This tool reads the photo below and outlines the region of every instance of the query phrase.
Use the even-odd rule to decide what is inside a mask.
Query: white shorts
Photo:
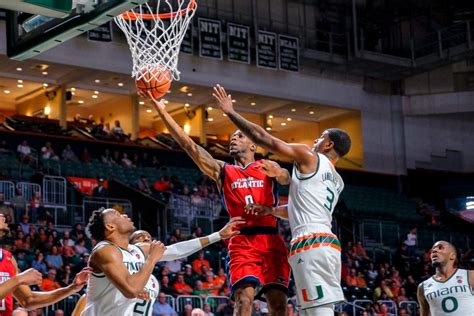
[[[297,236],[291,241],[289,261],[292,268],[297,290],[298,304],[302,310],[313,308],[319,306],[338,303],[345,300],[343,292],[340,284],[341,280],[341,246],[336,236],[331,233],[315,233],[309,234],[305,231],[304,235]]]

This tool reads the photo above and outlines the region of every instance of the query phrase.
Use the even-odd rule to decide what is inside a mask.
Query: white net
[[[167,78],[169,76],[162,76],[161,73],[168,71],[172,80],[179,80],[180,76],[179,70],[177,69],[180,46],[183,40],[190,22],[196,10],[196,4],[195,0],[153,0],[139,6],[119,16],[115,17],[115,22],[124,33],[130,48],[133,61],[132,77],[136,80],[144,80],[148,82],[155,80],[159,82]]]

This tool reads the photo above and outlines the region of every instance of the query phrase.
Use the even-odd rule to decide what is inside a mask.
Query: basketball
[[[171,77],[170,73],[166,70],[155,68],[141,70],[142,77],[136,81],[136,85],[137,89],[142,91],[145,93],[151,92],[153,98],[158,99],[165,95],[170,88],[171,84]]]

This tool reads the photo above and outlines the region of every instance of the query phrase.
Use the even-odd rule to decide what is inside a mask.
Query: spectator
[[[179,228],[175,228],[174,232],[173,233],[170,237],[167,242],[169,246],[170,245],[184,240],[181,234],[181,230]]]
[[[387,285],[385,280],[382,280],[379,282],[379,286],[374,290],[374,301],[389,299],[393,299],[395,297],[394,296],[390,289]]]
[[[125,133],[123,129],[120,125],[120,121],[119,120],[115,120],[113,129],[111,131],[114,138],[119,141],[124,141],[126,137]]]
[[[11,224],[12,222],[15,218],[15,214],[13,209],[10,205],[10,203],[7,204],[5,200],[5,197],[3,192],[0,192],[0,214],[2,214],[6,217],[8,216],[10,220],[10,221],[6,223]]]
[[[52,246],[51,251],[52,252],[48,255],[47,255],[45,260],[48,266],[48,268],[58,269],[59,270],[63,265],[63,261],[61,256],[58,252],[58,247],[56,246]]]
[[[46,142],[45,147],[44,145],[41,149],[41,158],[45,160],[50,160],[48,159],[55,160],[59,160],[59,158],[55,153],[50,142]]]
[[[128,154],[127,153],[123,153],[122,155],[121,164],[122,166],[129,167],[129,168],[133,166],[132,163],[132,161],[128,158]]]
[[[141,167],[146,168],[152,167],[152,164],[147,152],[143,152],[141,162]]]
[[[32,154],[32,150],[27,141],[25,139],[17,148],[17,152],[19,155],[20,160],[25,163],[29,163],[33,158]]]
[[[177,314],[175,310],[167,303],[166,299],[166,295],[164,292],[160,292],[158,296],[158,300],[157,301],[153,306],[153,310],[152,315],[155,316],[160,316],[164,315],[171,316],[176,316]]]
[[[85,163],[90,163],[92,161],[92,157],[91,157],[87,148],[84,148],[80,157],[81,161]]]
[[[75,246],[74,247],[75,253],[80,256],[81,256],[89,251],[88,250],[86,247],[85,243],[85,239],[83,238],[79,238],[81,239],[78,239]]]
[[[183,316],[192,316],[192,312],[193,308],[191,304],[186,304],[184,307],[184,311]]]
[[[42,291],[52,291],[61,288],[60,284],[56,281],[56,277],[57,273],[56,269],[50,269],[47,274],[47,278],[43,279],[43,280],[40,286],[39,286]]]
[[[81,116],[78,112],[77,114],[75,114],[73,119],[74,123],[81,124],[83,123],[82,120]]]
[[[169,270],[169,271],[173,273],[177,273],[177,272],[181,271],[182,267],[182,259],[176,259],[178,260],[174,260],[168,261],[165,263],[165,265]]]
[[[212,294],[217,296],[220,288],[221,288],[220,280],[215,281],[214,274],[210,271],[208,272],[207,272],[205,276],[206,280],[203,284],[204,288],[211,291]]]
[[[203,310],[199,308],[194,308],[191,312],[191,316],[205,316],[205,314]]]
[[[369,281],[375,281],[377,279],[378,273],[376,269],[375,268],[374,263],[370,262],[369,265],[369,269],[367,271],[367,277]]]
[[[47,272],[47,266],[44,260],[44,256],[42,252],[38,252],[36,255],[35,260],[32,261],[31,267],[37,270],[43,274],[44,276]]]
[[[195,287],[195,283],[197,282],[198,278],[198,276],[197,275],[193,273],[192,267],[190,264],[186,264],[185,266],[184,277],[186,283],[193,287]]]
[[[287,306],[286,312],[285,316],[298,316],[297,312],[296,314],[295,312],[294,307],[292,303],[288,303]]]
[[[214,316],[214,313],[212,313],[211,308],[211,306],[209,302],[205,302],[203,305],[204,316]]]
[[[260,303],[258,301],[254,301],[253,304],[253,308],[251,316],[261,316],[263,315],[260,308]]]
[[[365,288],[367,287],[367,283],[362,272],[358,272],[356,280],[357,282],[357,287],[361,288]]]
[[[88,267],[88,263],[90,255],[88,252],[86,252],[80,257],[82,257],[82,261],[76,264],[73,270],[75,275],[76,274],[79,273],[82,269]]]
[[[409,300],[407,296],[406,297],[406,292],[405,288],[401,287],[399,291],[399,293],[395,300],[397,303],[398,304],[403,301],[407,301]]]
[[[165,275],[166,276],[163,276],[160,282],[161,288],[160,288],[162,292],[163,292],[167,295],[175,295],[175,293],[174,289],[170,286],[169,281],[169,277]]]
[[[405,245],[407,245],[408,255],[411,257],[415,257],[416,253],[417,237],[417,228],[412,228],[407,235],[407,237],[405,241],[404,242]]]
[[[228,316],[232,316],[234,315],[233,310],[234,312],[234,308],[235,302],[231,299],[229,299],[227,303],[221,304],[217,307],[216,312],[217,315]]]
[[[118,151],[114,151],[112,158],[112,160],[113,164],[118,165],[122,164],[121,163],[120,153]]]
[[[65,148],[63,150],[61,155],[63,160],[66,161],[72,161],[76,162],[79,161],[76,155],[69,144],[67,144]]]
[[[113,164],[114,164],[112,157],[111,157],[109,149],[105,149],[104,153],[101,157],[101,162],[104,164],[111,166]]]
[[[30,202],[30,210],[33,222],[37,222],[39,220],[43,221],[44,219],[45,221],[45,215],[44,204],[41,197],[41,192],[39,191],[35,191],[32,199]]]
[[[186,284],[184,280],[184,276],[182,272],[179,272],[177,276],[177,280],[175,282],[173,286],[174,291],[180,295],[190,295],[193,291],[193,289],[189,286],[191,285]]]
[[[159,159],[155,156],[152,157],[151,165],[152,167],[157,169],[161,169],[162,165],[162,164]]]
[[[147,180],[146,176],[143,175],[139,178],[138,182],[138,186],[139,190],[146,194],[152,194],[150,187]]]
[[[18,250],[16,254],[16,261],[19,269],[22,271],[26,270],[28,267],[28,263],[25,258],[25,252],[22,250]]]
[[[352,268],[349,272],[349,275],[346,277],[345,282],[348,287],[356,287],[357,285],[357,278],[356,269]]]
[[[16,188],[16,192],[14,197],[11,202],[14,207],[15,215],[15,222],[19,222],[21,221],[21,217],[26,211],[27,204],[27,200],[24,198],[22,190],[18,188]]]
[[[193,261],[192,263],[193,271],[196,273],[201,275],[202,273],[202,271],[201,266],[205,265],[208,269],[208,270],[210,269],[210,265],[209,261],[204,258],[204,251],[200,250],[198,254],[198,258]]]
[[[10,154],[12,152],[6,141],[7,140],[3,140],[1,141],[0,142],[0,154]]]
[[[77,241],[79,239],[84,238],[84,229],[81,223],[76,223],[71,231],[71,238],[72,238]]]
[[[141,163],[140,163],[138,154],[135,153],[133,156],[132,161],[132,166],[137,168],[141,167]]]
[[[100,178],[98,181],[98,186],[93,189],[93,194],[91,194],[95,197],[107,197],[108,195],[108,191],[104,186],[104,179]]]
[[[193,290],[192,295],[194,295],[198,296],[202,299],[204,299],[212,294],[211,291],[211,290],[204,288],[204,285],[202,281],[198,280],[195,285],[194,292]]]
[[[70,264],[66,264],[63,268],[63,272],[61,276],[61,279],[60,284],[63,286],[67,286],[71,284],[75,276],[75,275],[72,274],[72,269]]]
[[[405,283],[404,286],[407,295],[410,300],[412,300],[416,297],[417,287],[417,283],[413,277],[412,275],[408,275]]]
[[[29,229],[31,224],[29,222],[29,216],[27,215],[23,215],[22,218],[22,222],[20,224],[22,230],[24,234],[28,234],[29,233]]]
[[[161,176],[154,184],[153,186],[156,191],[161,192],[165,192],[169,190],[170,188],[170,184],[167,176]]]
[[[91,114],[88,116],[87,123],[87,124],[94,125],[96,125],[96,122],[94,118],[93,114]]]

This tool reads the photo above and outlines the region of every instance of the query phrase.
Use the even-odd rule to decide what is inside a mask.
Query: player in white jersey
[[[85,316],[132,315],[145,315],[147,303],[143,304],[143,299],[148,300],[150,295],[146,288],[146,284],[153,288],[153,281],[149,283],[151,274],[155,265],[159,261],[168,261],[186,257],[212,243],[238,234],[237,226],[245,224],[240,218],[233,218],[221,231],[202,238],[198,238],[175,244],[165,248],[162,243],[155,241],[133,245],[129,244],[129,237],[135,229],[132,222],[127,215],[123,215],[113,209],[101,209],[93,212],[87,228],[92,238],[100,241],[91,253],[89,265],[93,272],[89,278],[86,305],[81,315]]]
[[[457,268],[457,252],[454,246],[448,242],[444,241],[438,241],[433,246],[431,252],[431,260],[432,264],[436,269],[435,275],[421,283],[418,287],[417,297],[421,308],[421,316],[474,316],[474,282],[474,271],[471,271]]]
[[[234,110],[231,96],[227,94],[223,87],[217,85],[214,89],[214,96],[222,110],[242,132],[256,144],[273,153],[290,159],[295,163],[290,187],[288,207],[266,207],[259,205],[247,205],[248,212],[265,215],[269,214],[282,218],[289,218],[292,236],[289,262],[290,260],[297,289],[297,295],[302,315],[334,316],[334,304],[345,299],[340,284],[340,276],[341,262],[340,251],[341,247],[337,238],[331,231],[332,214],[344,185],[342,179],[336,171],[334,165],[338,160],[349,152],[351,144],[350,138],[346,132],[336,128],[325,130],[315,142],[313,148],[303,144],[289,144],[271,135],[261,127],[245,119]],[[269,176],[276,176],[275,172],[281,170],[269,164],[267,169],[262,170]]]

